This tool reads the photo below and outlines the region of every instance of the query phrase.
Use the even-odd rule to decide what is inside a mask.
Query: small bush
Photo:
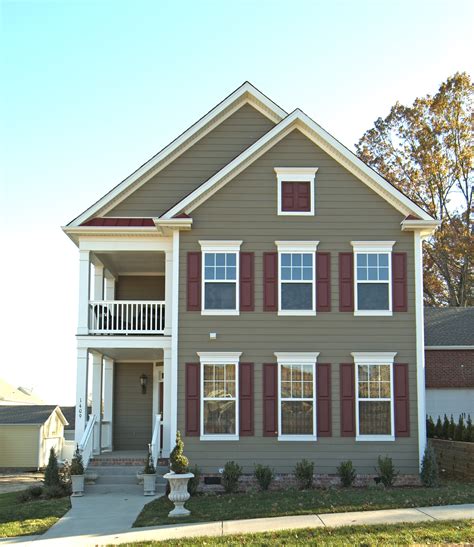
[[[145,462],[143,473],[148,475],[149,474],[155,474],[156,470],[153,462],[152,455],[150,449],[148,449],[148,453]]]
[[[254,471],[254,475],[258,483],[261,490],[263,491],[267,491],[274,477],[273,471],[270,467],[261,464],[257,464]]]
[[[191,496],[193,496],[197,494],[199,485],[200,483],[201,472],[200,468],[196,465],[194,465],[194,467],[190,469],[190,472],[194,474],[194,477],[189,480],[188,485],[188,491]]]
[[[184,444],[181,438],[180,430],[176,432],[176,444],[172,451],[170,455],[170,464],[171,470],[177,474],[185,474],[188,470],[188,466],[189,462],[187,457],[184,454]]]
[[[474,430],[471,417],[472,416],[468,415],[466,423],[466,425],[463,437],[463,441],[468,442],[474,442]]]
[[[434,437],[441,439],[443,436],[443,426],[440,415],[438,418],[435,426]]]
[[[27,491],[32,499],[37,498],[39,498],[43,493],[43,487],[39,486],[32,486],[28,488]]]
[[[388,457],[384,457],[378,456],[378,468],[379,476],[380,480],[385,487],[393,487],[395,480],[399,473],[395,469],[392,458]]]
[[[242,474],[242,468],[235,461],[230,461],[225,464],[223,473],[222,478],[222,484],[226,493],[232,493],[237,491],[238,486],[238,482]]]
[[[295,477],[301,489],[307,489],[312,488],[313,484],[314,467],[314,463],[304,459],[297,463],[295,467]]]
[[[49,458],[48,464],[45,471],[44,478],[44,483],[46,487],[53,487],[60,486],[60,479],[59,474],[58,463],[54,448],[51,448]]]
[[[435,425],[432,417],[430,416],[429,416],[426,421],[426,425],[427,437],[429,438],[433,438],[435,435]]]
[[[451,413],[451,417],[449,422],[448,437],[449,440],[455,440],[456,429],[456,425],[454,421],[453,415]]]
[[[31,494],[28,489],[18,493],[17,498],[18,502],[20,503],[24,503],[28,502],[32,500],[32,498]]]
[[[66,496],[67,494],[65,490],[62,486],[58,485],[53,485],[55,486],[46,486],[43,491],[43,497],[46,499],[60,498]]]
[[[441,438],[443,439],[447,439],[449,438],[449,434],[450,426],[449,421],[446,414],[444,414],[444,416],[442,428],[442,433]]]
[[[76,445],[76,449],[75,451],[69,467],[69,471],[70,475],[83,475],[84,473],[84,469],[82,455],[79,449],[78,445]]]
[[[439,482],[439,472],[435,454],[433,448],[428,444],[425,449],[424,455],[422,461],[420,476],[423,485],[427,487],[434,487],[438,486]]]
[[[355,468],[354,468],[351,460],[346,461],[342,461],[337,470],[338,475],[341,481],[342,486],[346,487],[350,487],[354,482],[357,476]]]
[[[462,441],[463,439],[465,427],[464,419],[462,414],[460,414],[459,418],[458,423],[456,426],[455,431],[454,440],[458,441]]]

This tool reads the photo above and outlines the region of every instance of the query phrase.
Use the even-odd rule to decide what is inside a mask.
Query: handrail
[[[137,300],[89,300],[89,332],[92,334],[137,334],[144,333],[163,334],[165,326],[165,301]]]
[[[153,431],[152,440],[149,446],[151,454],[153,464],[156,468],[160,453],[161,437],[161,413],[156,415],[155,423]]]
[[[83,459],[83,465],[86,470],[90,459],[92,455],[93,449],[93,444],[94,426],[96,421],[96,417],[91,414],[88,421],[82,437],[78,447]]]

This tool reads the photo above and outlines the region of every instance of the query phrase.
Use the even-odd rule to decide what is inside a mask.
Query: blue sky
[[[151,1],[1,1],[0,6],[1,94],[0,221],[2,225],[2,287],[7,287],[0,323],[8,341],[3,347],[0,378],[32,387],[51,402],[73,403],[75,374],[75,330],[77,302],[77,252],[60,228],[171,140],[247,79],[289,112],[298,106],[350,148],[378,116],[385,115],[396,100],[409,103],[417,96],[435,92],[440,83],[455,72],[465,70],[473,74],[473,38],[474,2],[469,0],[353,1]]]

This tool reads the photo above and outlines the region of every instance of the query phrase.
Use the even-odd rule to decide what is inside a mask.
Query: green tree
[[[57,456],[56,456],[54,448],[51,448],[47,468],[46,466],[44,477],[44,483],[46,487],[55,487],[60,486],[61,481],[60,480],[58,465]]]
[[[436,94],[415,99],[411,106],[405,106],[397,102],[391,109],[387,117],[377,119],[372,128],[365,132],[356,146],[359,157],[434,217],[442,222],[432,238],[424,243],[424,287],[426,304],[436,306],[448,305],[461,307],[474,305],[474,276],[473,272],[474,240],[472,233],[473,168],[474,162],[472,123],[474,87],[467,73],[457,73],[443,82]]]

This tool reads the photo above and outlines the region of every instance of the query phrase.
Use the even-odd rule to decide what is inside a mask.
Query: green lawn
[[[19,492],[0,494],[0,538],[34,534],[42,534],[47,530],[65,514],[71,508],[69,497],[47,500],[37,500],[26,502],[19,502],[17,499]]]
[[[208,545],[233,546],[250,545],[254,546],[285,545],[398,545],[425,544],[466,544],[474,542],[474,520],[467,521],[438,521],[414,524],[378,525],[293,530],[256,534],[201,538],[190,538],[178,540],[167,540],[163,542],[139,542],[142,546],[163,544],[182,547]]]
[[[293,490],[247,493],[249,494],[215,494],[193,496],[185,505],[192,512],[191,517],[172,519],[167,516],[173,505],[166,497],[162,497],[146,505],[134,523],[135,527],[191,522],[199,522],[308,514],[315,513],[334,513],[351,511],[470,503],[474,503],[474,488],[472,484],[466,484],[450,482],[438,488],[412,487],[386,489],[382,487],[358,488],[336,488],[305,490],[306,491]]]

